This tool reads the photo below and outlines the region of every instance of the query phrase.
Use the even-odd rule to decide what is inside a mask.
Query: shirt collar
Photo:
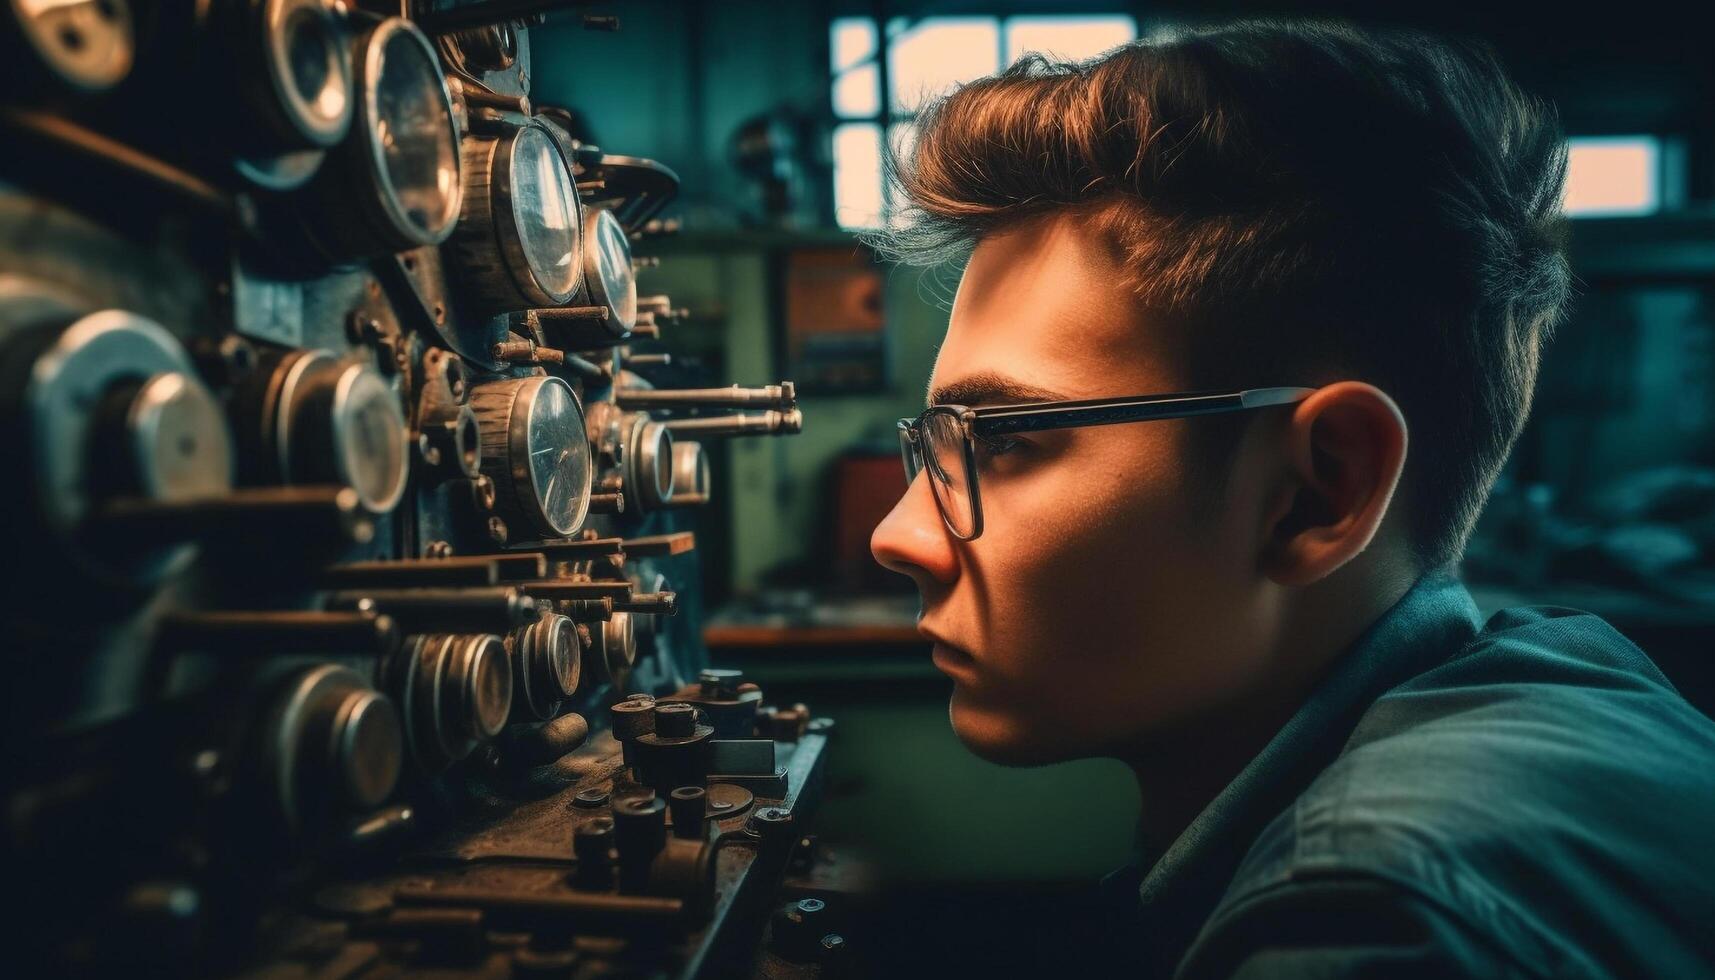
[[[1248,849],[1270,820],[1286,809],[1337,756],[1365,711],[1387,690],[1444,661],[1479,631],[1478,609],[1462,585],[1445,572],[1425,575],[1339,658],[1306,701],[1247,766],[1208,805],[1142,875],[1138,891],[1146,933],[1140,937],[1155,961],[1170,970],[1214,909]],[[1137,881],[1137,869],[1116,875],[1116,881]]]

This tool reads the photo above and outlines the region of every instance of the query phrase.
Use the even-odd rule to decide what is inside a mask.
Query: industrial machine
[[[0,19],[0,415],[19,464],[5,485],[6,839],[8,961],[24,975],[305,976],[692,976],[746,973],[772,911],[799,963],[838,958],[840,941],[813,928],[819,906],[776,908],[777,889],[815,806],[830,722],[709,665],[699,639],[695,516],[711,496],[706,440],[794,434],[802,424],[791,383],[683,391],[651,385],[685,310],[646,290],[649,244],[679,183],[670,168],[574,140],[565,110],[531,101],[529,33],[551,4],[306,0],[2,0]]]

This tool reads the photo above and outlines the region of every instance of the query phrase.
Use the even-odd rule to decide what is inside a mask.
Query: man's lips
[[[975,658],[962,648],[949,642],[930,629],[924,628],[920,623],[919,628],[921,633],[933,642],[932,661],[937,668],[955,679],[969,679],[975,677],[977,664]]]

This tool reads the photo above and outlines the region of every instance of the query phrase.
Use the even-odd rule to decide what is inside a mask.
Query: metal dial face
[[[448,91],[431,46],[418,29],[401,20],[390,20],[378,28],[370,41],[366,123],[385,192],[391,196],[388,209],[423,244],[439,243],[453,230],[462,202],[461,157]]]
[[[340,381],[334,397],[333,427],[343,475],[371,511],[382,514],[391,511],[403,493],[408,476],[406,422],[398,398],[377,372],[360,366],[350,366]]]
[[[569,385],[557,378],[548,377],[537,388],[528,408],[525,446],[512,449],[515,455],[521,450],[527,454],[527,470],[536,503],[547,529],[560,536],[569,536],[580,528],[587,514],[593,466],[581,409]]]
[[[274,88],[287,116],[306,139],[318,146],[331,146],[346,134],[352,112],[352,89],[349,58],[340,37],[340,28],[330,9],[320,0],[270,0],[264,15],[269,36],[266,47]]]
[[[514,139],[510,155],[511,216],[530,274],[545,292],[563,301],[575,291],[581,279],[581,211],[568,165],[550,136],[537,126],[522,128]]]
[[[132,14],[128,0],[11,0],[13,12],[25,35],[43,60],[65,83],[80,90],[94,92],[110,88],[126,77],[132,67],[135,41]]]
[[[637,313],[637,293],[630,246],[624,228],[609,210],[592,210],[587,220],[585,247],[587,271],[593,304],[609,306],[618,325],[628,332],[635,324]]]

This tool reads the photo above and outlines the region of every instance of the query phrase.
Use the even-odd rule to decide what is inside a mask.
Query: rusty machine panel
[[[0,0],[0,418],[20,462],[5,485],[6,808],[7,958],[27,975],[315,976],[688,976],[742,973],[816,799],[829,723],[798,707],[775,711],[755,684],[707,664],[697,621],[696,513],[711,497],[706,440],[792,434],[801,427],[792,384],[668,391],[649,383],[683,311],[647,289],[650,241],[679,182],[668,167],[573,140],[565,110],[532,102],[529,33],[552,4],[307,0]]]

